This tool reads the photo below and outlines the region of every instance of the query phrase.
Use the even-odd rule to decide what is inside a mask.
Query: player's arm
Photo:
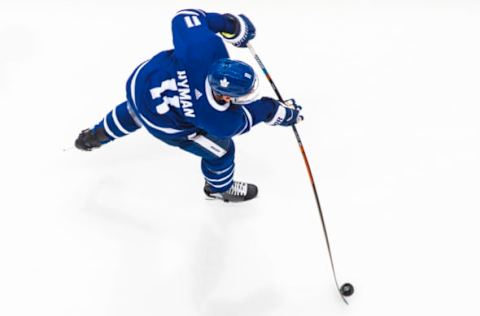
[[[303,116],[300,116],[301,106],[297,105],[294,99],[283,102],[267,97],[263,97],[263,98],[248,104],[242,106],[245,113],[249,114],[248,118],[250,125],[244,130],[240,134],[248,132],[250,128],[261,122],[264,122],[269,125],[276,126],[274,125],[290,126],[303,120]]]
[[[214,33],[219,33],[223,36],[225,40],[235,46],[240,47],[246,47],[247,43],[255,37],[256,33],[255,27],[248,17],[242,14],[238,15],[230,14],[207,13],[207,19],[209,27]]]
[[[209,133],[219,137],[231,137],[249,132],[252,127],[262,122],[272,125],[290,126],[304,119],[300,114],[301,107],[296,104],[294,100],[289,100],[284,103],[268,97],[264,97],[260,99],[250,103],[242,105],[234,104],[220,104],[210,100],[209,104],[214,106],[209,111],[202,116],[201,127]]]
[[[243,15],[224,14],[214,13],[208,13],[201,10],[193,9],[186,9],[178,12],[172,21],[172,31],[175,50],[179,56],[187,56],[187,50],[190,49],[196,48],[202,50],[202,43],[204,46],[207,42],[210,44],[217,42],[221,42],[215,33],[219,33],[224,37],[227,42],[239,47],[245,47],[249,40],[255,38],[255,27],[247,17]]]
[[[172,21],[172,32],[175,56],[185,64],[191,64],[202,65],[206,63],[210,63],[210,60],[228,56],[227,51],[223,42],[209,27],[207,13],[200,10],[189,9],[180,11],[175,16]]]

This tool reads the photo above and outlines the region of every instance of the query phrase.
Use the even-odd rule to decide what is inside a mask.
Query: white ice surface
[[[153,315],[209,316],[428,315],[480,315],[478,304],[480,223],[480,121],[480,7],[476,1],[301,1],[221,1],[23,1],[3,0],[0,4],[0,102],[1,106],[0,161],[0,315],[96,316]],[[125,99],[124,84],[134,67],[161,50],[171,47],[170,19],[177,10],[196,6],[211,11],[245,13],[255,22],[259,36],[252,42],[285,97],[295,97],[303,106],[306,120],[298,127],[313,170],[329,230],[339,282],[351,281],[358,290],[346,307],[335,292],[319,218],[302,158],[290,128],[258,126],[249,134],[237,138],[237,178],[258,184],[261,196],[250,203],[231,205],[204,200],[199,159],[167,146],[142,131],[90,153],[61,150],[71,145],[79,132],[100,120],[111,108]],[[233,56],[255,64],[248,51],[230,49]],[[264,94],[273,95],[267,82],[262,82]]]

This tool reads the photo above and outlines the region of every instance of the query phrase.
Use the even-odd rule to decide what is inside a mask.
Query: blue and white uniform
[[[146,128],[152,135],[173,146],[177,146],[202,158],[202,171],[206,180],[215,191],[222,192],[228,190],[232,184],[234,171],[234,144],[231,138],[249,131],[252,127],[260,122],[272,120],[278,107],[272,99],[263,98],[247,104],[220,103],[215,100],[207,79],[209,67],[217,59],[229,57],[222,38],[215,33],[224,32],[233,32],[233,26],[229,20],[221,14],[189,9],[178,12],[172,21],[172,26],[174,49],[161,52],[138,66],[129,78],[126,85],[127,101],[116,107],[95,128],[103,126],[111,140],[124,136],[141,127]]]

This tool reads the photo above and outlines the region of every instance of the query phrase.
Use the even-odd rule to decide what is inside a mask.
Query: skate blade
[[[231,201],[218,197],[205,197],[205,200],[212,201],[222,201],[226,203],[228,203]]]

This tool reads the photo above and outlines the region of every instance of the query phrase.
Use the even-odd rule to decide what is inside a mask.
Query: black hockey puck
[[[342,295],[347,297],[352,295],[354,293],[354,289],[353,285],[349,283],[344,283],[340,288],[340,292]]]

